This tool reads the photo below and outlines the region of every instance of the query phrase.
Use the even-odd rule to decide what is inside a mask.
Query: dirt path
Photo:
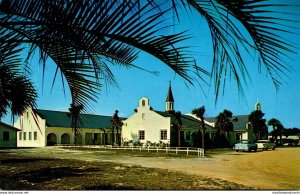
[[[78,151],[46,147],[48,148],[28,149],[18,149],[14,151],[19,154],[34,155],[38,154],[43,157],[65,158],[72,159],[77,159],[89,161],[108,161],[129,164],[139,165],[145,167],[161,168],[166,169],[175,170],[187,173],[217,178],[261,189],[272,190],[281,190],[285,189],[294,190],[300,190],[300,170],[299,166],[300,162],[300,148],[281,148],[274,151],[254,152],[248,153],[234,152],[230,152],[220,155],[214,155],[213,158],[161,158],[118,156],[103,155],[90,151]]]

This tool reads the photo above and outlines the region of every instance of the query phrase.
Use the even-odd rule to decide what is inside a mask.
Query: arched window
[[[145,106],[145,100],[142,100],[142,106]]]

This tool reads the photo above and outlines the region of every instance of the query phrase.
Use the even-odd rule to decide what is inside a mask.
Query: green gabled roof
[[[71,117],[70,117],[68,112],[55,111],[49,110],[43,110],[38,109],[34,110],[41,118],[46,120],[46,125],[50,127],[62,127],[71,128]],[[104,128],[108,129],[111,128],[111,122],[112,116],[95,115],[87,114],[81,114],[80,117],[81,121],[79,125],[79,128],[100,129],[104,129]]]
[[[232,120],[233,119],[237,118],[237,121],[235,122],[233,122],[234,131],[245,131],[246,129],[246,125],[248,122],[248,115],[239,115],[235,116],[232,116]],[[206,121],[207,119],[207,121],[215,123],[216,121],[216,117],[208,117],[210,118],[205,118]]]
[[[196,119],[191,116],[181,114],[183,115],[181,115],[182,125],[182,129],[198,129],[200,125],[200,121]],[[160,115],[164,117],[171,117],[171,122],[174,122],[175,120],[175,119],[174,115],[169,113],[170,112],[154,111],[155,112]],[[206,125],[206,129],[213,130],[214,128],[206,124],[204,125]]]
[[[17,131],[21,131],[21,130],[10,125],[0,121],[0,128],[7,128],[12,129]]]

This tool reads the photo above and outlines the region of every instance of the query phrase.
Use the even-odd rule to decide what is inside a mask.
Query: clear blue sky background
[[[143,54],[134,62],[140,66],[152,70],[156,70],[160,72],[158,76],[136,69],[129,69],[118,67],[111,68],[120,87],[110,87],[107,91],[104,87],[97,104],[93,104],[95,114],[108,115],[112,115],[117,108],[121,117],[129,117],[138,105],[138,100],[144,96],[149,97],[151,106],[156,110],[165,110],[165,103],[169,82],[172,82],[173,93],[175,100],[175,109],[183,114],[190,113],[193,109],[204,105],[206,109],[205,116],[208,117],[215,116],[225,109],[229,109],[235,115],[248,115],[254,110],[254,106],[258,98],[262,106],[262,110],[265,114],[265,119],[275,118],[280,120],[286,128],[295,127],[300,128],[300,94],[299,90],[300,76],[300,54],[290,55],[292,59],[287,64],[291,70],[277,94],[269,76],[266,75],[264,70],[260,75],[258,72],[257,62],[250,58],[246,58],[249,72],[251,76],[252,80],[245,88],[246,97],[241,97],[237,91],[234,80],[229,83],[226,88],[225,94],[219,98],[216,105],[215,100],[214,87],[202,84],[203,92],[198,85],[186,87],[184,80],[173,72],[167,66],[156,59],[145,54]],[[62,86],[61,81],[57,80],[52,92],[50,91],[56,65],[51,62],[46,66],[45,84],[42,92],[42,69],[40,69],[37,60],[33,59],[31,64],[33,72],[32,77],[39,91],[39,96],[37,104],[39,109],[44,109],[64,111],[68,111],[71,102],[68,88],[65,97]],[[186,45],[195,46],[191,49],[199,65],[207,70],[211,70],[212,56],[212,46],[210,36],[205,21],[193,15],[189,15],[184,21],[185,25],[188,25],[190,30],[187,33],[193,36],[193,39],[186,41]],[[298,47],[295,51],[300,53],[299,36],[290,36],[291,40],[296,43]],[[179,25],[169,30],[173,31],[181,31],[183,28]],[[4,118],[4,122],[11,123],[10,114]],[[295,31],[300,29],[300,22],[295,24]],[[300,17],[294,15],[293,18],[298,17],[299,22]]]

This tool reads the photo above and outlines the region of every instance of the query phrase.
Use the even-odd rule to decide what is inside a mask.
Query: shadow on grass
[[[40,183],[53,180],[58,179],[69,177],[75,177],[84,176],[85,174],[90,172],[101,171],[101,169],[95,168],[89,168],[83,169],[67,167],[54,167],[56,168],[46,167],[48,168],[43,168],[41,169],[23,172],[18,174],[15,178],[20,179],[25,179],[33,183]]]
[[[136,188],[132,187],[121,186],[107,185],[100,185],[98,186],[92,186],[86,187],[82,190],[137,190]]]
[[[26,163],[30,163],[39,161],[43,161],[47,160],[48,161],[53,161],[57,159],[49,159],[41,158],[43,159],[31,158],[25,158],[27,159],[19,158],[14,158],[12,159],[0,159],[0,163],[3,164],[15,164],[19,163],[23,164]]]

